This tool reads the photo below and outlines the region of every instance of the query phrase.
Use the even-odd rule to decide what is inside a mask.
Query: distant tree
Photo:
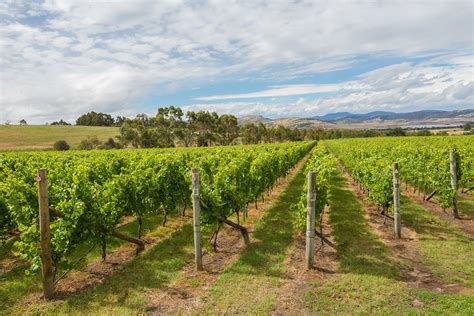
[[[189,124],[189,128],[193,136],[195,144],[198,146],[212,146],[216,139],[216,129],[219,117],[216,112],[200,111],[196,112],[190,111],[187,112],[187,116]]]
[[[97,148],[102,149],[118,149],[123,148],[123,145],[118,142],[116,142],[113,138],[109,138],[109,139]]]
[[[362,137],[374,137],[379,135],[377,131],[373,130],[364,130],[362,133]]]
[[[438,136],[449,136],[448,132],[446,131],[441,131],[436,134]]]
[[[174,139],[180,136],[185,136],[182,134],[182,130],[186,125],[183,120],[183,113],[181,109],[177,107],[172,106],[168,107],[158,108],[157,114],[155,118],[155,122],[158,145],[160,147],[174,147],[175,145]]]
[[[421,129],[423,130],[419,130],[414,134],[417,136],[431,136],[432,134],[429,130],[425,129]]]
[[[120,128],[120,134],[119,138],[122,143],[126,146],[131,145],[136,148],[148,148],[157,147],[158,144],[156,131],[152,128],[146,127],[144,122],[141,119],[137,118],[132,121],[128,121],[124,122]]]
[[[467,123],[463,125],[463,130],[466,131],[470,131],[472,127],[470,123]]]
[[[139,114],[138,113],[135,119],[141,122],[143,126],[148,127],[150,127],[154,125],[154,118],[149,118],[147,114],[143,113]]]
[[[19,121],[19,124],[22,125],[28,125],[27,121],[24,119],[23,119]]]
[[[117,116],[115,120],[115,126],[119,127],[122,126],[123,123],[127,120],[129,120],[126,117],[122,116]]]
[[[53,148],[55,150],[62,151],[66,151],[70,149],[70,147],[68,143],[64,140],[59,140],[54,143]]]
[[[386,136],[406,136],[406,133],[402,128],[398,127],[397,128],[391,129],[386,132]]]
[[[62,125],[66,126],[67,125],[71,125],[71,124],[61,119],[59,121],[55,121],[50,124],[51,125]]]
[[[137,123],[136,128],[138,132],[138,135],[139,147],[144,148],[149,148],[158,147],[159,144],[158,141],[157,131],[151,128],[147,128],[145,125]]]
[[[90,137],[87,137],[87,139],[82,140],[77,148],[83,150],[88,150],[97,149],[101,144],[101,143],[97,137],[98,136],[94,136]]]
[[[282,142],[286,140],[288,138],[287,135],[287,128],[283,126],[280,125],[275,128],[274,129],[274,141],[278,142]]]
[[[241,126],[240,131],[241,140],[243,144],[255,144],[259,142],[259,138],[257,137],[258,133],[258,127],[254,124],[251,123]]]
[[[155,124],[157,128],[158,138],[160,139],[160,143],[164,143],[168,142],[172,138],[176,142],[177,140],[181,142],[187,147],[191,145],[193,141],[193,134],[189,127],[189,123],[183,120],[184,115],[183,111],[179,107],[171,106],[169,107],[159,108],[155,119]]]
[[[261,121],[257,127],[256,142],[258,143],[262,143],[267,137],[268,132],[266,127]]]
[[[236,117],[232,115],[224,114],[218,118],[217,126],[217,130],[219,135],[220,145],[230,145],[239,135],[239,131],[238,122]]]
[[[129,121],[126,121],[121,125],[120,130],[120,134],[119,138],[122,143],[126,146],[130,145],[130,144],[134,147],[139,147],[138,132],[135,130],[133,122]]]
[[[91,126],[113,126],[115,122],[114,121],[114,120],[110,114],[101,113],[97,113],[93,111],[86,114],[80,116],[76,121],[76,125]]]

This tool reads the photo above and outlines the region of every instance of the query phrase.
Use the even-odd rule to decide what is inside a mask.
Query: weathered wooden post
[[[398,163],[393,163],[393,169],[392,167],[393,175],[393,187],[394,209],[394,230],[397,237],[397,238],[401,238],[401,225],[400,204],[400,181],[399,176]]]
[[[452,150],[451,149],[450,156],[450,167],[451,181],[451,185],[453,192],[453,214],[455,218],[459,218],[458,206],[457,189],[458,189],[457,184],[457,170],[456,161],[457,155],[456,151]]]
[[[194,237],[195,259],[195,267],[196,271],[203,271],[202,258],[201,240],[200,221],[200,190],[199,173],[199,169],[193,167],[192,172],[192,185],[193,191],[192,189],[193,207],[193,225]]]
[[[38,186],[39,216],[40,236],[41,258],[42,268],[43,286],[44,298],[49,300],[53,298],[54,294],[54,282],[53,265],[51,249],[50,224],[49,204],[48,197],[48,187],[46,173],[46,169],[39,169],[37,178]]]
[[[308,271],[313,267],[314,259],[314,249],[315,227],[315,205],[316,195],[315,190],[316,174],[313,170],[308,173],[307,180],[308,183],[307,188],[307,220],[306,243],[306,263]]]

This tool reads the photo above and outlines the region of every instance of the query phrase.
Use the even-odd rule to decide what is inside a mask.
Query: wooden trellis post
[[[314,249],[315,227],[315,205],[316,195],[315,191],[316,173],[313,171],[309,171],[307,178],[308,183],[307,194],[307,220],[306,243],[306,263],[307,269],[311,269],[313,267],[314,259]]]
[[[199,169],[193,167],[192,172],[192,188],[193,210],[193,225],[194,237],[195,259],[195,267],[196,271],[203,271],[202,258],[201,240],[200,221],[200,190],[199,173]]]
[[[399,176],[398,163],[393,163],[393,187],[394,209],[394,228],[395,234],[397,238],[401,238],[401,225],[400,204],[400,181]]]
[[[47,175],[46,169],[39,169],[37,178],[38,186],[39,215],[40,237],[42,272],[44,299],[52,299],[54,295],[54,281],[53,264],[51,250],[50,223],[49,205],[48,196],[48,187],[46,173]]]
[[[452,150],[450,153],[450,167],[451,181],[451,185],[453,192],[453,214],[455,218],[459,218],[458,206],[457,191],[458,188],[457,183],[457,170],[456,161],[457,155],[456,151]]]

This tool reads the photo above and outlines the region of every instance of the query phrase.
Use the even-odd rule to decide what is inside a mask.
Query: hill
[[[346,123],[355,122],[359,123],[374,120],[390,121],[395,120],[421,120],[444,119],[473,116],[474,114],[474,109],[468,109],[466,110],[449,111],[433,110],[427,110],[404,113],[400,113],[384,111],[376,111],[363,114],[354,114],[347,112],[332,113],[322,116],[316,116],[310,118],[313,119],[331,122],[344,122]]]
[[[52,148],[54,142],[61,140],[65,140],[74,148],[78,146],[81,140],[85,139],[89,136],[97,136],[102,141],[106,140],[110,137],[114,137],[119,135],[119,129],[115,127],[71,126],[52,126],[30,125],[25,126],[13,125],[0,125],[0,150],[27,149],[39,149]]]
[[[313,119],[297,118],[292,118],[272,119],[266,118],[260,115],[250,115],[238,118],[239,125],[252,124],[258,124],[263,123],[265,126],[270,127],[279,126],[279,125],[292,128],[323,128],[327,129],[336,127],[334,123],[320,120]]]
[[[424,126],[429,127],[446,126],[456,124],[462,124],[470,122],[474,122],[474,109],[468,109],[464,110],[448,111],[430,110],[418,111],[406,113],[400,113],[384,111],[376,111],[363,114],[355,114],[347,112],[337,112],[319,116],[314,116],[306,118],[287,118],[271,119],[255,115],[242,117],[238,119],[240,124],[253,123],[257,124],[261,122],[267,126],[281,125],[294,128],[322,128],[326,129],[337,128],[360,129],[381,128],[406,127],[413,127]]]

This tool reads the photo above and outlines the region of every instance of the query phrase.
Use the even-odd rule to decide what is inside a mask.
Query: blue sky
[[[186,110],[206,110],[239,115],[259,114],[269,117],[307,117],[340,111],[360,113],[378,110],[402,112],[427,109],[455,109],[474,108],[474,3],[470,1],[245,1],[154,1],[144,0],[114,1],[58,0],[32,1],[9,0],[0,2],[0,122],[17,122],[23,118],[32,123],[42,123],[60,119],[72,121],[81,114],[92,110],[128,116],[143,112],[153,116],[158,106],[177,105]]]

